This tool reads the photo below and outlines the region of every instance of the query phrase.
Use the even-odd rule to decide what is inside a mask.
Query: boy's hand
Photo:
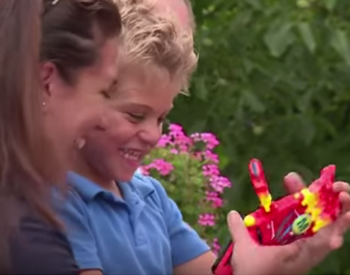
[[[339,196],[342,206],[342,212],[337,221],[321,230],[316,234],[309,238],[300,240],[285,246],[260,246],[253,241],[240,216],[237,212],[233,211],[229,214],[228,219],[229,226],[232,238],[235,244],[232,260],[234,275],[287,275],[291,274],[293,275],[304,274],[321,262],[331,251],[340,248],[343,242],[343,236],[350,227],[350,205],[349,184],[344,182],[336,182],[334,185],[334,191],[339,192]],[[289,193],[294,193],[300,191],[305,186],[301,178],[295,173],[290,173],[285,178],[285,186]]]
[[[328,242],[331,250],[339,248],[343,243],[343,236],[349,228],[348,217],[350,210],[350,196],[349,192],[350,190],[350,186],[347,182],[338,181],[333,184],[333,189],[335,192],[339,192],[339,198],[341,205],[341,214],[337,221],[322,230],[319,235],[319,241]],[[292,172],[287,175],[284,179],[284,184],[286,189],[289,193],[293,193],[297,192],[306,187],[301,177],[296,173]]]
[[[231,261],[233,269],[234,275],[295,275],[304,274],[322,261],[331,251],[340,247],[342,243],[344,232],[350,228],[350,212],[344,212],[337,222],[321,230],[313,236],[284,246],[260,246],[252,239],[240,216],[237,212],[233,211],[228,216],[228,223],[232,238],[235,244]]]
[[[339,192],[339,198],[341,205],[341,215],[337,221],[336,221],[328,227],[324,229],[322,234],[327,235],[325,234],[329,234],[333,237],[332,246],[336,249],[338,245],[340,247],[343,242],[343,235],[349,228],[344,220],[343,216],[350,211],[350,185],[345,182],[339,181],[334,183],[333,188],[334,192]],[[284,183],[286,190],[290,193],[295,193],[306,187],[301,177],[296,173],[292,172],[287,175],[284,179]]]

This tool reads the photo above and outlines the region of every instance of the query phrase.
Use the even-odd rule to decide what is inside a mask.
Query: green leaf
[[[226,167],[230,162],[230,158],[226,155],[226,151],[224,146],[220,146],[216,149],[218,153],[218,155],[220,160],[219,167],[222,170],[226,168]]]
[[[253,128],[253,133],[257,136],[259,136],[263,134],[264,130],[265,130],[263,126],[259,125],[254,125]]]
[[[349,40],[347,34],[344,30],[338,30],[340,29],[336,30],[335,29],[332,41],[332,45],[333,47],[344,60],[347,65],[350,66],[350,47]]]
[[[259,10],[263,9],[263,5],[262,1],[250,0],[246,0],[246,3],[250,5],[253,8],[257,10]]]
[[[249,90],[245,90],[244,92],[243,90],[242,96],[245,102],[245,104],[249,106],[252,110],[256,112],[261,113],[265,111],[265,107],[263,103],[261,101],[254,93]]]
[[[186,215],[193,216],[191,215],[196,215],[198,213],[198,209],[197,207],[199,206],[193,205],[186,205],[181,208],[183,209],[181,209],[185,217],[185,215]]]
[[[292,33],[291,29],[293,25],[289,22],[284,22],[280,24],[273,24],[268,30],[264,37],[264,41],[267,46],[269,50],[271,55],[275,57],[279,57],[285,53],[289,46],[293,43],[294,39],[293,33]]]
[[[299,119],[299,134],[301,135],[301,139],[306,145],[310,145],[313,140],[315,136],[316,132],[313,122],[310,118],[304,116],[300,116]]]
[[[316,47],[316,43],[314,37],[309,23],[305,22],[302,22],[297,25],[302,38],[306,46],[311,53],[314,53]]]
[[[205,77],[199,77],[201,78],[197,78],[195,82],[196,90],[196,95],[199,99],[206,100],[208,95],[208,91],[205,79]]]
[[[325,4],[325,6],[329,11],[333,11],[333,10],[335,7],[337,3],[337,0],[324,0]]]

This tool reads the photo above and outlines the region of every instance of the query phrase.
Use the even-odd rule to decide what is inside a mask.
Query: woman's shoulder
[[[11,237],[10,244],[12,259],[13,274],[79,274],[79,273],[72,251],[64,233],[58,228],[50,224],[38,216],[35,212],[27,211],[21,220],[16,231],[14,231]]]

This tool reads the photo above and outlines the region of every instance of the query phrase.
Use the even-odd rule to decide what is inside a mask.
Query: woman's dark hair
[[[41,59],[43,62],[48,61],[55,63],[62,77],[68,82],[74,81],[74,73],[83,67],[89,66],[94,64],[98,58],[98,50],[106,39],[119,35],[121,31],[121,18],[117,7],[113,0],[59,0],[56,5],[52,5],[52,1],[45,1],[46,5],[45,12],[42,21],[42,30]]]
[[[8,244],[9,234],[18,226],[22,216],[20,203],[25,203],[26,207],[33,209],[43,220],[54,226],[59,225],[48,202],[49,193],[58,171],[64,173],[59,163],[55,162],[56,156],[43,130],[42,97],[39,80],[39,68],[40,62],[51,61],[56,65],[63,78],[69,83],[73,83],[75,74],[82,68],[94,64],[99,58],[98,51],[106,39],[118,36],[121,31],[121,19],[117,8],[112,0],[0,0],[0,179],[0,274],[9,273],[10,262]]]

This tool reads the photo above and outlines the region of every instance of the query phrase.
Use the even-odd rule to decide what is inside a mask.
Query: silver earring
[[[74,141],[74,143],[75,147],[79,150],[80,150],[84,147],[86,143],[85,139],[81,138]]]

